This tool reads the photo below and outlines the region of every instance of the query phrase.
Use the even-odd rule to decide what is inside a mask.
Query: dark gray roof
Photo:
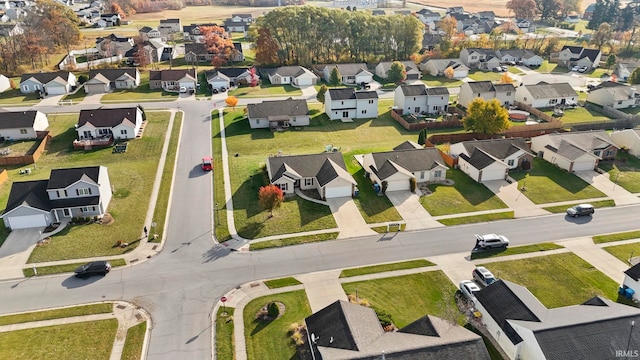
[[[317,178],[321,186],[338,177],[347,176],[344,160],[340,152],[303,155],[270,157],[266,160],[272,177],[269,181],[273,182],[288,173],[293,172],[299,176],[306,178]],[[341,169],[335,169],[336,166]]]
[[[356,91],[355,94],[356,99],[377,99],[378,97],[378,95],[376,91]]]
[[[193,69],[176,69],[154,70],[150,70],[149,75],[149,80],[174,81],[180,80],[181,79],[188,75],[196,79],[196,70],[192,68]]]
[[[137,68],[121,68],[117,69],[102,69],[90,70],[89,75],[89,79],[93,78],[98,74],[100,74],[110,81],[112,82],[119,78],[125,74],[129,75],[131,78],[136,79]]]
[[[488,92],[495,91],[494,88],[493,84],[489,81],[480,81],[476,82],[469,82],[467,83],[473,93],[483,93]]]
[[[385,179],[399,171],[394,164],[399,166],[407,171],[412,172],[430,170],[438,166],[446,166],[438,149],[434,148],[423,148],[419,149],[396,150],[385,152],[371,153],[376,169],[372,169],[381,180]]]
[[[426,315],[416,320],[398,331],[398,332],[418,335],[429,336],[441,336],[436,329],[429,316]]]
[[[621,83],[610,81],[603,81],[602,83],[598,84],[595,88],[591,90],[592,92],[598,89],[605,88],[628,87],[627,86]]]
[[[97,127],[112,127],[120,124],[124,121],[129,121],[134,124],[136,123],[137,107],[130,107],[128,108],[111,108],[105,109],[103,108],[87,110],[81,110],[80,113],[77,125],[79,127],[87,123],[89,123]]]
[[[496,92],[506,92],[515,91],[515,86],[514,88],[513,84],[494,84],[493,86]]]
[[[406,141],[393,148],[393,150],[403,150],[420,149],[424,147],[412,141]]]
[[[400,86],[402,93],[406,96],[422,96],[427,95],[426,88],[427,90],[426,85],[422,84],[416,84],[412,85],[402,85]]]
[[[472,154],[475,149],[481,149],[487,153],[497,158],[502,160],[515,153],[521,150],[533,156],[523,138],[508,138],[506,139],[493,139],[483,140],[465,141],[461,143],[466,149],[467,153]]]
[[[162,24],[167,24],[171,23],[178,24],[182,21],[181,20],[176,18],[172,18],[168,19],[161,19],[160,22]]]
[[[309,111],[306,100],[302,99],[294,99],[290,98],[285,100],[280,100],[264,101],[260,103],[252,104],[247,105],[248,116],[251,118],[266,118],[274,116],[295,116],[308,115]]]
[[[627,275],[634,280],[637,281],[640,279],[640,263],[638,263],[624,272]]]
[[[46,193],[48,180],[35,180],[37,181],[13,182],[10,192],[9,198],[4,212],[5,214],[10,211],[23,204],[34,208],[46,211],[50,211],[51,209],[47,192]]]
[[[355,99],[359,99],[378,98],[377,92],[373,91],[356,91],[352,88],[332,88],[327,91],[329,91],[331,100],[340,100]]]
[[[448,96],[449,95],[449,91],[448,88],[444,87],[430,87],[426,90],[428,95],[444,95]]]
[[[598,54],[600,54],[600,50],[596,49],[588,49],[584,48],[580,55],[580,58],[587,58],[592,61],[590,62],[595,62],[597,59]],[[598,65],[600,64],[596,64],[594,65]]]
[[[97,184],[101,166],[94,166],[92,167],[68,168],[51,170],[50,178],[49,179],[47,189],[59,189],[64,188],[80,180],[91,182]]]
[[[214,77],[216,76],[216,73],[220,73],[230,78],[235,78],[240,75],[244,73],[248,70],[248,68],[238,67],[232,67],[230,68],[219,68],[215,70],[208,71],[207,74],[207,78]]]
[[[347,63],[345,64],[327,64],[326,66],[330,69],[337,67],[339,72],[341,76],[354,76],[364,71],[368,71],[366,63]]]
[[[58,71],[56,72],[47,72],[33,73],[23,74],[21,77],[21,83],[33,77],[38,81],[43,84],[47,83],[58,77],[64,79],[65,81],[69,79],[69,71]]]
[[[563,97],[573,97],[577,98],[578,96],[575,91],[569,83],[558,83],[552,84],[542,82],[534,85],[524,85],[534,99],[554,98]]]
[[[26,111],[4,112],[0,112],[0,128],[5,129],[24,128],[33,127],[35,120],[38,111],[34,110],[30,110]]]
[[[566,49],[567,50],[576,55],[578,55],[582,52],[583,48],[584,47],[578,46],[574,46],[566,45],[560,50],[562,51]]]
[[[468,156],[462,152],[459,156],[470,164],[477,169],[483,169],[499,160],[484,151],[480,149],[477,149],[472,152],[470,156]]]

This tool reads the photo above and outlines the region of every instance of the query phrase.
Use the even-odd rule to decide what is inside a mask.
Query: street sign
[[[228,300],[227,299],[224,295],[223,297],[221,297],[220,301],[224,303]]]

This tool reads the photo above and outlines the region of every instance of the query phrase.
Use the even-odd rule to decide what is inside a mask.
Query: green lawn
[[[342,286],[347,294],[355,294],[357,289],[358,298],[367,299],[373,307],[386,311],[391,314],[394,323],[399,329],[428,314],[456,321],[459,313],[455,303],[455,296],[456,288],[441,270],[373,280],[348,283],[343,283]],[[450,319],[455,314],[456,319]]]
[[[76,323],[13,331],[0,333],[0,358],[16,360],[61,359],[76,359],[109,360],[119,322],[115,319],[98,321]]]
[[[339,232],[328,232],[330,233],[325,233],[302,236],[285,238],[263,241],[252,243],[250,245],[250,250],[254,251],[257,250],[262,250],[272,248],[295,245],[308,243],[315,242],[319,242],[331,240],[335,240],[339,234]]]
[[[501,212],[468,216],[447,218],[437,220],[442,224],[446,226],[453,226],[458,225],[475,223],[492,221],[510,219],[514,219],[514,211],[505,211]]]
[[[631,155],[624,151],[618,151],[617,159],[614,161],[600,161],[598,167],[609,173],[611,182],[612,181],[626,190],[632,193],[640,193],[640,159]]]
[[[269,280],[264,281],[264,284],[270,289],[272,289],[284,287],[298,285],[302,284],[301,282],[296,279],[292,277],[287,277],[285,278],[284,278]]]
[[[490,249],[478,252],[471,253],[471,260],[480,259],[512,255],[536,252],[546,251],[560,249],[565,247],[552,243],[541,243],[539,244],[530,245],[509,247],[505,249],[504,248],[494,249]]]
[[[212,133],[212,149],[215,156],[213,156],[213,168],[214,198],[219,210],[214,212],[215,221],[215,225],[214,229],[215,233],[215,237],[220,243],[231,239],[227,223],[227,213],[225,204],[224,181],[221,153],[222,153],[218,110],[211,113]]]
[[[232,96],[247,98],[248,97],[258,97],[281,96],[301,96],[303,91],[290,85],[271,85],[268,81],[264,81],[260,85],[255,87],[245,86],[239,87],[235,89],[229,91],[229,95]]]
[[[543,208],[543,209],[552,213],[564,213],[570,207],[580,204],[579,201],[578,203],[547,207]],[[591,202],[589,203],[595,207],[595,208],[612,207],[616,206],[615,205],[615,201],[613,200],[603,200],[601,201],[597,201]]]
[[[640,256],[640,243],[630,243],[632,244],[627,244],[612,246],[604,247],[603,249],[627,264],[629,259],[633,257]]]
[[[524,74],[520,69],[514,66],[509,66],[508,69],[509,73],[510,73],[518,75]]]
[[[247,357],[250,360],[270,360],[293,359],[296,352],[295,346],[287,333],[290,325],[294,323],[303,323],[304,319],[311,314],[311,310],[307,300],[305,290],[270,295],[254,299],[245,306],[243,315],[244,321],[244,331],[246,343]],[[260,322],[255,319],[256,313],[270,301],[282,302],[285,306],[285,311],[280,317],[270,322]]]
[[[73,104],[77,104],[83,101],[87,94],[86,93],[84,89],[85,88],[80,88],[74,93],[65,95],[62,99],[64,101],[72,101]]]
[[[59,168],[102,165],[107,167],[112,187],[115,190],[107,211],[116,219],[112,225],[102,225],[97,223],[72,225],[52,237],[52,241],[48,245],[36,247],[28,262],[40,262],[109,255],[120,255],[135,248],[140,237],[156,170],[169,119],[169,112],[147,112],[147,124],[143,138],[131,140],[126,153],[113,154],[111,148],[93,150],[89,151],[73,150],[71,144],[77,135],[73,127],[77,120],[77,115],[49,115],[50,129],[53,139],[44,155],[40,159],[36,170],[30,175],[29,180],[48,179],[51,169]],[[0,188],[0,203],[6,204],[11,184],[11,179]],[[126,248],[114,247],[117,240],[122,240],[131,244]]]
[[[81,265],[85,264],[85,262],[81,263],[67,264],[62,265],[42,266],[36,268],[37,272],[37,276],[40,276],[56,274],[72,272]],[[112,267],[118,267],[127,265],[125,259],[113,259],[109,261]],[[23,268],[23,273],[25,277],[35,276],[34,272],[33,267]]]
[[[10,89],[1,93],[0,94],[0,105],[5,106],[13,105],[18,106],[27,106],[36,104],[42,101],[37,96],[33,94],[29,94],[25,95],[20,92],[20,89]],[[19,77],[16,83],[16,87],[19,83]]]
[[[610,234],[602,235],[593,236],[593,240],[595,244],[611,242],[626,240],[640,238],[640,230],[634,231],[619,233]]]
[[[34,150],[40,145],[42,140],[19,140],[15,141],[5,141],[0,144],[0,150],[10,150],[12,155],[25,154]]]
[[[502,78],[503,74],[504,73],[489,71],[476,70],[474,71],[470,71],[469,73],[469,77],[474,80],[477,81],[498,81]]]
[[[233,320],[234,308],[226,307],[219,307],[216,317],[216,328],[215,343],[216,359],[227,359],[231,360],[235,358],[234,349],[234,338],[233,340],[234,325]]]
[[[101,99],[101,103],[141,102],[142,100],[147,101],[173,101],[178,99],[179,95],[177,92],[169,92],[159,89],[150,89],[149,84],[147,83],[141,83],[141,85],[134,89],[118,90],[105,94]]]
[[[577,107],[573,109],[568,109],[564,110],[564,115],[560,119],[565,125],[565,127],[573,123],[596,122],[607,121],[614,121],[601,113],[594,110],[583,107]],[[551,116],[553,115],[553,110],[548,110],[543,112]]]
[[[10,315],[0,316],[0,326],[11,324],[16,324],[37,321],[49,320],[70,317],[96,314],[111,313],[113,310],[113,303],[101,303],[99,304],[85,305],[66,308],[61,308],[50,310],[39,311]]]
[[[617,300],[617,283],[571,252],[552,255],[518,260],[483,264],[499,278],[511,281],[524,286],[548,308],[553,308],[580,304],[594,296],[601,295],[613,300]]]
[[[591,198],[605,197],[607,196],[578,177],[565,171],[542,159],[535,158],[532,169],[528,172],[522,171],[513,171],[508,174],[518,181],[518,188],[525,187],[524,195],[536,204],[542,204]]]
[[[549,63],[548,60],[544,60],[540,67],[539,67],[535,70],[540,73],[548,73],[555,72],[557,65],[556,63]],[[565,69],[560,67],[559,69]]]
[[[448,215],[469,212],[498,209],[503,209],[508,207],[499,198],[483,185],[474,181],[460,170],[452,169],[448,169],[446,178],[455,181],[453,186],[437,184],[428,185],[433,194],[421,197],[420,201],[427,211],[433,216]]]
[[[340,278],[352,277],[361,275],[400,270],[417,268],[431,266],[436,265],[428,260],[422,259],[385,264],[356,268],[341,270]]]
[[[454,79],[449,79],[445,77],[434,76],[430,75],[424,75],[421,79],[423,83],[430,87],[442,87],[440,86],[449,87],[458,87],[464,83],[460,80]]]
[[[127,335],[121,358],[121,360],[142,360],[142,349],[143,347],[145,334],[147,326],[147,322],[146,321],[127,329]]]

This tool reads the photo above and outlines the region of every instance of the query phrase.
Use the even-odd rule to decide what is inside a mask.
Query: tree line
[[[405,60],[421,49],[423,24],[415,17],[399,15],[374,16],[367,12],[359,11],[349,11],[319,7],[279,7],[258,18],[255,24],[249,31],[256,53],[256,62],[261,65],[301,65],[306,66],[319,63],[348,62],[375,62],[389,60]]]

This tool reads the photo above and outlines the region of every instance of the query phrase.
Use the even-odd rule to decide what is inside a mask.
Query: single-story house
[[[178,91],[181,87],[185,87],[187,89],[197,89],[197,76],[195,68],[190,69],[181,69],[159,70],[150,70],[149,75],[149,83],[150,89],[161,89],[171,91]]]
[[[404,327],[396,331],[385,332],[373,308],[338,300],[306,318],[305,322],[307,331],[307,345],[315,360],[380,359],[390,359],[407,360],[411,359],[430,360],[454,359],[477,360],[489,360],[490,356],[480,336],[458,325],[437,317],[426,315]]]
[[[636,307],[620,304],[599,296],[594,297],[581,304],[548,309],[524,287],[505,280],[499,280],[475,293],[475,308],[481,315],[480,319],[486,330],[497,342],[509,359],[554,360],[574,359],[591,360],[614,359],[628,349],[640,349],[640,331],[633,331],[634,323],[640,323],[640,310]]]
[[[38,137],[38,132],[45,131],[49,125],[48,119],[46,114],[36,110],[30,110],[26,111],[22,111],[0,112],[0,139],[7,140],[11,140],[34,139]]]
[[[378,96],[376,91],[357,91],[352,88],[331,88],[325,94],[325,112],[331,121],[339,119],[343,121],[348,121],[352,119],[357,119],[376,118],[378,115]]]
[[[105,214],[112,196],[112,191],[107,168],[103,166],[93,166],[78,168],[52,169],[48,180],[39,180],[13,183],[4,213],[0,216],[4,221],[6,227],[13,230],[18,229],[43,227],[60,222],[63,218],[82,217],[101,217]]]
[[[512,84],[494,84],[490,81],[478,81],[476,82],[468,82],[461,85],[458,97],[458,103],[466,107],[476,98],[482,98],[487,101],[495,98],[504,106],[511,106],[514,102],[516,90]]]
[[[310,114],[306,100],[302,99],[294,99],[290,98],[285,100],[280,100],[264,101],[260,103],[250,104],[247,105],[247,114],[249,123],[251,128],[261,128],[280,129],[287,128],[291,126],[308,126],[310,123]]]
[[[81,110],[79,116],[76,126],[76,130],[78,134],[78,139],[93,139],[109,137],[116,139],[134,139],[139,131],[143,121],[143,114],[139,107],[129,107],[127,108],[102,108],[90,110]]]
[[[605,131],[580,131],[578,132],[556,133],[547,134],[531,138],[531,150],[539,157],[569,172],[593,170],[597,167],[600,159],[615,159],[618,148]]]
[[[263,69],[262,72],[266,73],[271,84],[289,84],[300,87],[303,86],[310,86],[316,84],[319,77],[309,70],[301,66],[284,66],[272,69]]]
[[[526,49],[517,49],[504,49],[496,50],[496,55],[503,63],[508,61],[515,62],[522,62],[522,64],[531,67],[540,66],[544,60],[541,56],[537,55],[530,50]]]
[[[369,83],[373,81],[373,74],[368,69],[366,63],[349,63],[347,64],[327,64],[321,68],[324,80],[328,83],[330,83],[331,74],[334,69],[337,69],[341,77],[341,84],[346,85],[357,85],[363,83]]]
[[[439,150],[435,148],[424,148],[420,147],[408,148],[404,144],[391,151],[365,154],[363,158],[363,167],[365,171],[365,176],[369,177],[373,183],[382,185],[383,181],[387,183],[386,191],[406,191],[410,190],[411,179],[415,179],[416,183],[429,182],[438,182],[446,180],[446,172],[448,168],[441,155]]]
[[[287,195],[294,194],[297,189],[304,190],[316,190],[322,199],[353,196],[357,183],[346,169],[342,153],[338,152],[329,152],[320,154],[281,156],[274,156],[267,158],[266,165],[270,182],[280,188]]]
[[[21,75],[20,89],[22,94],[28,94],[38,92],[44,92],[44,94],[53,95],[59,95],[71,92],[77,86],[76,77],[73,73],[66,71],[59,71],[55,72],[30,73]]]
[[[122,89],[128,89],[137,88],[140,84],[140,74],[137,68],[121,68],[117,69],[100,69],[90,70],[88,81],[83,85],[87,94],[107,93],[113,90]]]
[[[640,61],[633,59],[634,60],[624,59],[626,60],[621,60],[616,63],[612,72],[618,79],[626,82],[631,75],[640,65]]]
[[[422,74],[415,62],[411,61],[401,61],[400,63],[404,65],[406,73],[405,81],[418,80],[421,78]],[[386,62],[381,62],[375,66],[375,71],[376,75],[383,79],[387,79],[389,69],[394,62],[388,61]]]
[[[9,78],[2,74],[0,74],[0,92],[3,92],[11,88],[11,83]]]
[[[524,85],[517,88],[515,92],[515,100],[522,103],[529,105],[535,108],[545,108],[563,105],[568,105],[572,106],[577,104],[578,100],[578,95],[571,85],[568,83],[555,83],[551,84],[544,82],[537,83],[539,84]]]
[[[457,79],[462,79],[467,77],[469,73],[469,68],[465,65],[458,59],[429,59],[421,64],[421,70],[433,76],[446,76],[446,70],[450,68],[453,72],[452,78]]]
[[[251,79],[251,74],[248,68],[239,68],[234,67],[230,68],[220,68],[216,70],[207,71],[206,74],[207,83],[211,89],[219,89],[224,87],[226,89],[237,86],[250,83]]]
[[[624,287],[632,289],[633,293],[632,298],[635,301],[640,301],[640,263],[633,266],[625,271],[624,274],[625,274],[622,286]]]
[[[617,109],[622,109],[632,107],[640,106],[640,94],[635,86],[628,86],[621,83],[609,81],[605,81],[600,84],[590,91],[587,96],[587,101],[602,106],[608,106]]]
[[[637,157],[640,157],[640,129],[626,129],[624,130],[614,131],[610,134],[610,138],[613,143],[620,148],[627,149],[630,154]]]
[[[505,179],[509,170],[520,168],[530,170],[534,156],[530,151],[523,138],[506,138],[504,139],[496,139],[465,141],[450,145],[450,155],[458,158],[458,164],[459,168],[477,182]]]
[[[428,87],[424,84],[415,84],[411,85],[402,85],[397,87],[394,91],[394,107],[402,110],[402,114],[438,114],[442,112],[447,111],[449,99],[449,90],[445,87]]]

